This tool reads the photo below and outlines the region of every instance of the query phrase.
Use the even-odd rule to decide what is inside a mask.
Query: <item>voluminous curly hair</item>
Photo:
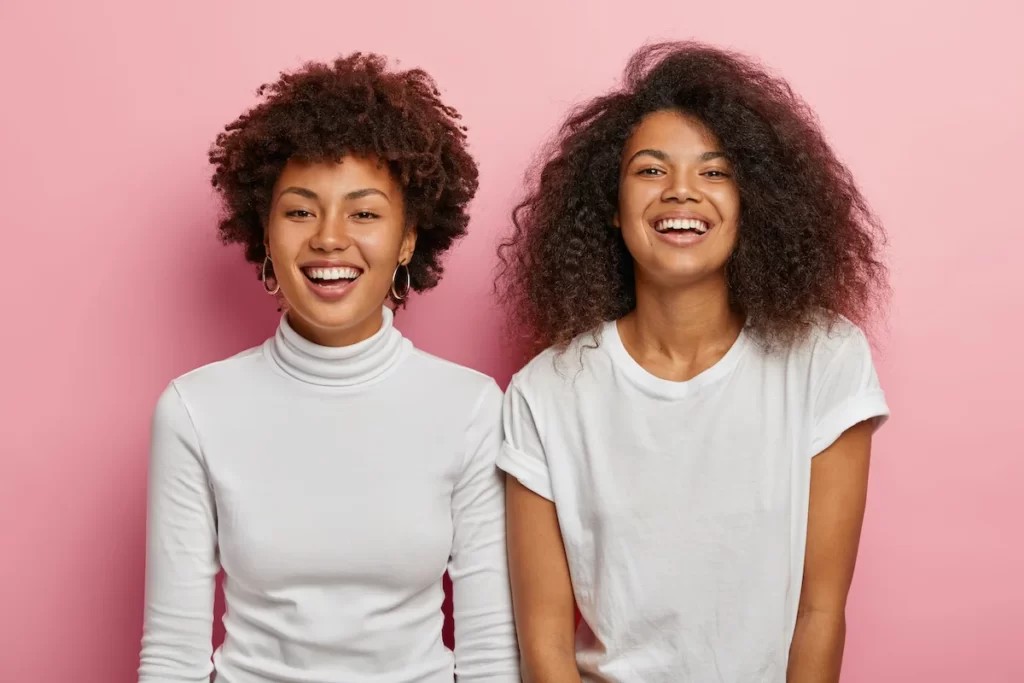
[[[348,156],[377,156],[402,186],[407,224],[417,227],[416,252],[408,265],[411,288],[419,292],[436,286],[443,271],[441,255],[466,233],[468,221],[467,207],[478,188],[478,167],[466,148],[466,130],[457,111],[443,103],[434,81],[424,70],[389,71],[384,56],[357,53],[336,59],[332,64],[308,63],[296,72],[282,74],[276,82],[261,86],[256,93],[263,101],[224,128],[208,154],[215,169],[211,183],[222,195],[225,213],[218,227],[223,242],[243,244],[247,260],[257,265],[258,274],[265,258],[264,227],[269,214],[273,187],[288,159],[314,163]]]
[[[861,325],[868,321],[886,294],[886,270],[877,253],[886,236],[849,173],[830,148],[810,108],[782,81],[745,56],[693,42],[650,44],[634,54],[626,67],[622,87],[573,110],[537,167],[528,177],[529,192],[513,213],[514,233],[498,248],[503,266],[496,286],[516,328],[525,329],[531,353],[549,346],[564,348],[572,339],[604,322],[621,318],[635,308],[634,264],[619,230],[614,228],[622,148],[639,122],[650,113],[672,109],[698,119],[714,134],[733,166],[741,203],[737,245],[726,267],[731,306],[745,316],[749,329],[767,346],[801,337],[811,324],[842,315]]]

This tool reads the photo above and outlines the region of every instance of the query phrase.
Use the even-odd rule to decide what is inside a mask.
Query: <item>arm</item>
[[[214,589],[217,570],[215,508],[204,462],[192,422],[173,384],[159,399],[153,421],[148,497],[145,613],[138,683],[208,683],[213,668],[211,658]]]
[[[846,630],[845,608],[854,570],[866,500],[871,440],[874,429],[872,421],[864,421],[848,429],[830,446],[812,459],[806,554],[802,587],[794,636],[791,644],[787,683],[839,683]]]
[[[508,549],[515,618],[523,661],[523,683],[572,683],[581,681],[575,658],[575,604],[569,571],[554,504],[526,488],[515,477],[508,476],[507,483]]]
[[[812,430],[810,443],[811,463],[806,550],[801,594],[790,654],[787,683],[836,683],[839,679],[845,636],[845,606],[854,570],[865,504],[872,435],[888,418],[889,411],[873,365],[870,345],[860,330],[846,322],[822,340],[815,351],[822,367],[820,372],[814,371],[816,389],[811,405]]]
[[[496,384],[489,383],[476,408],[475,414],[466,434],[467,448],[463,470],[452,496],[453,540],[449,570],[453,588],[453,614],[455,629],[455,672],[459,682],[516,683],[520,681],[518,654],[508,581],[508,571],[505,535],[504,482],[495,462],[502,443],[501,407],[502,395]]]
[[[505,398],[503,413],[505,440],[498,464],[508,474],[506,495],[508,551],[514,610],[525,683],[577,683],[581,680],[575,660],[575,603],[566,554],[557,516],[545,449],[529,403],[513,379]]]

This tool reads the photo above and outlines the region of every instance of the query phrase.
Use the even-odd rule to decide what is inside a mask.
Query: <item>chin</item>
[[[646,270],[648,279],[661,285],[677,288],[691,286],[711,280],[725,280],[725,265],[702,263],[675,263],[670,266],[662,266]]]
[[[341,305],[329,306],[327,311],[321,306],[309,312],[311,314],[305,318],[315,326],[326,331],[343,331],[357,326],[368,318],[377,308],[368,309],[364,306],[358,307]]]
[[[376,309],[365,302],[347,299],[334,302],[321,301],[310,296],[303,296],[299,301],[288,300],[288,309],[292,315],[299,318],[308,325],[323,330],[343,330],[354,326],[365,319]]]

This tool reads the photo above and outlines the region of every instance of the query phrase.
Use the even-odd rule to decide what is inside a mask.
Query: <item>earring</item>
[[[411,290],[411,278],[408,266],[400,262],[394,272],[390,293],[392,298],[396,302],[401,302],[407,297]],[[400,270],[404,270],[404,286],[400,292],[398,288],[398,279]]]
[[[268,254],[266,255],[261,268],[261,281],[266,292],[271,295],[275,295],[278,293],[280,286],[276,279],[271,276],[275,281],[275,285],[273,289],[270,289],[267,285],[267,265],[272,262]]]

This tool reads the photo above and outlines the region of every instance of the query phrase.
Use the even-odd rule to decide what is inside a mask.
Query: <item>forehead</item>
[[[332,189],[346,192],[354,189],[375,188],[388,193],[398,188],[386,164],[381,164],[377,157],[347,155],[336,161],[321,161],[313,162],[290,159],[280,173],[276,185],[280,188],[296,185],[313,189],[319,192]]]
[[[709,151],[721,151],[718,140],[708,127],[695,118],[677,111],[658,111],[647,115],[639,122],[627,141],[623,153],[624,158],[628,159],[639,150],[648,149],[661,151],[673,157],[681,157],[698,156]]]

